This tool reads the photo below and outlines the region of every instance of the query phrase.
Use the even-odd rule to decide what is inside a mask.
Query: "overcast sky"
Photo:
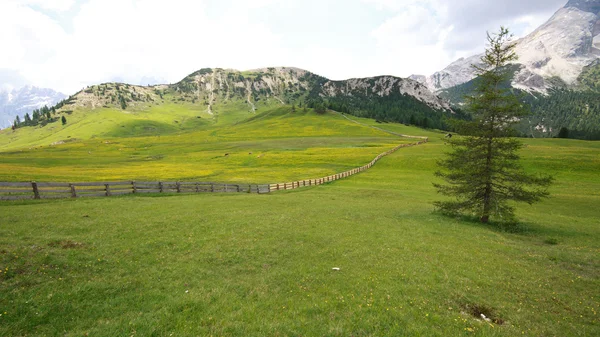
[[[568,0],[373,0],[46,0],[0,0],[0,85],[20,86],[26,84],[52,88],[70,95],[88,84],[112,81],[145,84],[159,82],[176,82],[193,71],[207,67],[233,68],[243,70],[272,66],[293,66],[303,68],[332,79],[342,79],[380,75],[408,76],[412,74],[430,74],[443,68],[456,59],[483,51],[486,30],[495,31],[502,25],[508,26],[515,35],[524,36],[546,20]]]

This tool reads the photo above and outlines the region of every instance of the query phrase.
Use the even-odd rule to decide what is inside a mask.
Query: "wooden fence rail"
[[[269,185],[245,184],[236,184],[201,182],[152,182],[122,181],[120,182],[58,183],[34,182],[0,182],[0,200],[48,199],[93,197],[126,195],[127,194],[162,193],[269,193]]]
[[[112,196],[131,194],[158,193],[255,193],[259,194],[319,185],[345,178],[366,171],[374,165],[382,158],[403,148],[415,146],[428,142],[428,138],[422,137],[420,142],[408,144],[402,144],[386,152],[379,155],[368,164],[348,171],[320,178],[281,183],[260,185],[256,184],[236,184],[201,182],[143,182],[134,181],[66,183],[44,182],[0,182],[0,200],[49,199]]]
[[[369,169],[374,165],[382,158],[395,152],[402,148],[410,147],[420,145],[428,142],[428,137],[421,137],[411,136],[411,138],[418,138],[423,139],[416,143],[406,144],[402,144],[390,150],[379,155],[369,163],[363,166],[344,172],[320,178],[296,181],[294,182],[281,183],[269,184],[269,192],[301,188],[303,187],[319,185],[345,178],[365,171]]]

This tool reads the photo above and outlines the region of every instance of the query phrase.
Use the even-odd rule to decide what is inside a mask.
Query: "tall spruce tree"
[[[504,221],[514,221],[514,208],[511,201],[525,202],[531,204],[548,195],[547,188],[553,179],[549,176],[536,176],[525,173],[519,163],[518,150],[522,148],[522,143],[514,138],[515,132],[512,128],[527,112],[519,100],[510,90],[501,86],[507,76],[503,66],[517,59],[508,29],[501,27],[499,33],[487,36],[488,44],[480,66],[474,66],[477,74],[480,78],[472,96],[466,97],[467,109],[473,116],[472,121],[456,121],[455,126],[461,136],[453,137],[447,141],[453,150],[437,164],[442,168],[435,174],[448,184],[434,184],[440,194],[451,197],[452,200],[435,202],[435,206],[444,213],[455,214],[469,212],[478,216],[481,222],[487,223],[492,215]]]

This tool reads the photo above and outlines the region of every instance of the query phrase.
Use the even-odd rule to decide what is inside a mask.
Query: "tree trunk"
[[[486,163],[485,174],[486,174],[485,181],[485,185],[486,183],[483,199],[483,211],[480,220],[483,223],[488,223],[491,209],[492,185],[492,140],[491,135],[488,139],[486,159]],[[489,132],[493,132],[493,121],[492,119],[491,128],[492,130]]]

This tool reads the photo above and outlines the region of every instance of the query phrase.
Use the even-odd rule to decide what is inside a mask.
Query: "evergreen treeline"
[[[531,106],[533,120],[553,128],[553,137],[563,128],[567,130],[568,138],[584,139],[591,140],[600,140],[600,94],[592,91],[580,91],[566,90],[565,89],[552,91],[548,96],[538,95],[526,97],[525,102]]]
[[[516,89],[511,89],[512,93],[520,95],[523,102],[531,108],[531,116],[517,127],[523,137],[555,137],[559,136],[567,138],[594,140],[600,140],[600,94],[592,88],[598,87],[597,65],[586,70],[579,79],[586,86],[581,86],[580,90],[558,89],[549,91],[547,95],[539,94],[532,94]],[[464,96],[472,94],[473,89],[477,83],[478,78],[461,85],[442,91],[439,95],[457,105],[464,103]],[[540,132],[534,129],[538,125],[542,125],[546,128],[546,132]],[[511,78],[502,85],[509,86]],[[562,135],[557,134],[564,128]]]
[[[446,111],[433,109],[428,105],[409,95],[403,95],[399,93],[395,93],[388,96],[346,96],[322,97],[314,98],[314,96],[307,98],[305,103],[307,107],[314,108],[316,112],[323,112],[328,109],[350,114],[355,116],[374,119],[380,122],[394,122],[417,126],[425,128],[432,128],[453,131],[452,127],[447,121],[448,118],[468,119],[468,116],[458,109],[453,113]]]
[[[12,128],[14,130],[21,127],[42,125],[43,127],[49,123],[56,122],[60,120],[64,122],[63,125],[66,124],[66,118],[64,121],[59,117],[56,116],[57,111],[67,105],[73,104],[75,99],[73,96],[71,96],[54,105],[54,106],[50,108],[46,106],[32,111],[32,114],[26,113],[22,121],[18,115],[15,119],[13,123]]]
[[[451,117],[465,119],[464,114],[460,113],[452,114],[446,111],[433,109],[428,105],[409,95],[403,95],[399,93],[395,93],[388,96],[344,96],[328,97],[326,104],[329,109],[351,114],[360,117],[371,118],[381,122],[395,122],[427,128],[432,128],[445,130],[449,130],[451,126],[446,123],[447,118]]]
[[[371,118],[381,122],[395,122],[427,128],[432,128],[446,130],[452,130],[451,126],[446,122],[449,117],[463,119],[468,117],[459,110],[453,114],[447,111],[434,109],[412,96],[403,94],[398,91],[394,91],[387,96],[380,96],[374,93],[367,95],[357,91],[350,95],[340,95],[329,97],[321,97],[322,86],[330,80],[313,74],[308,74],[302,79],[311,82],[311,90],[305,98],[305,105],[310,108],[314,108],[316,112],[323,112],[328,109],[350,114],[359,117]]]
[[[12,127],[14,131],[14,129],[25,126],[35,126],[40,124],[44,125],[55,121],[58,119],[53,117],[56,113],[56,107],[49,108],[45,106],[39,109],[33,110],[32,114],[26,113],[22,121],[19,116],[16,117]]]

